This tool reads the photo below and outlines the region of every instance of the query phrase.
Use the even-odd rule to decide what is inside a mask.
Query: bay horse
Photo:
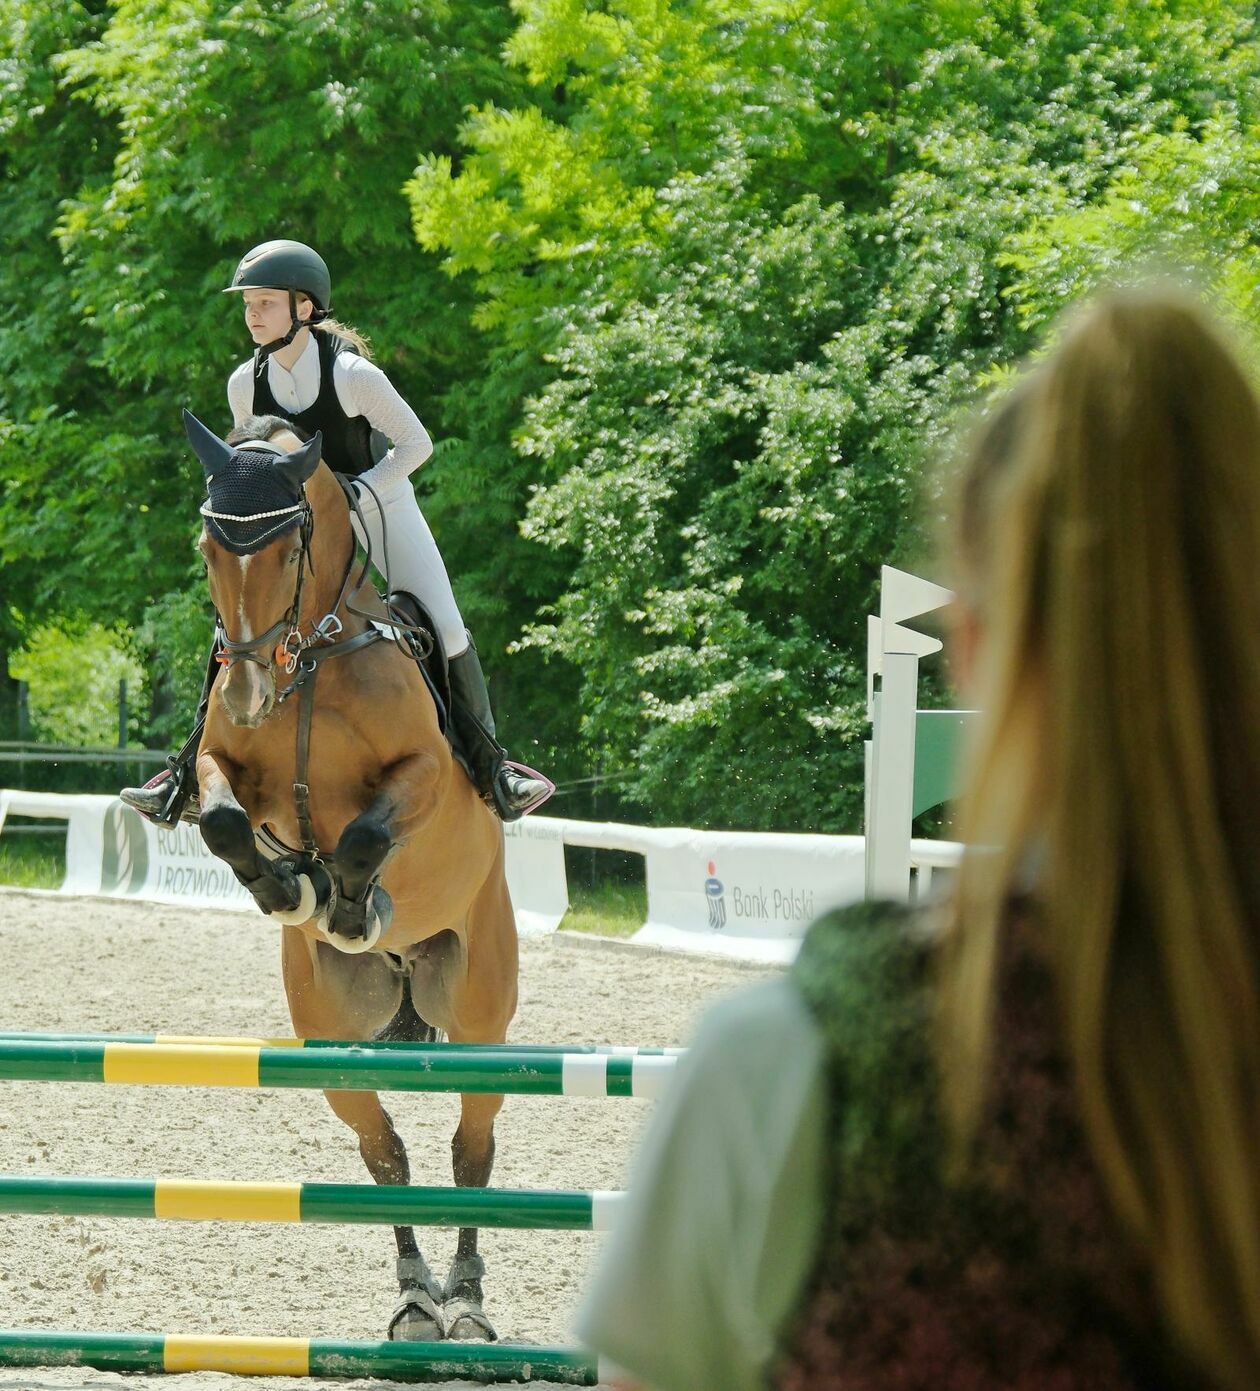
[[[200,547],[218,620],[219,677],[213,684],[197,760],[201,833],[210,851],[225,860],[261,909],[282,919],[282,979],[296,1036],[305,1038],[425,1040],[441,1029],[455,1042],[502,1043],[517,1003],[518,942],[505,873],[503,828],[454,757],[439,724],[437,706],[413,658],[371,621],[352,575],[356,556],[347,489],[320,459],[320,435],[304,444],[289,432],[233,449],[185,411],[185,428],[207,476]],[[495,1338],[482,1308],[484,1271],[475,1228],[460,1229],[454,1262],[444,1284],[430,1272],[410,1227],[396,1227],[400,1299],[387,1328],[391,1339]],[[366,1168],[378,1184],[407,1184],[411,1178],[406,1150],[376,1092],[326,1091],[332,1111],[355,1132]],[[494,1160],[494,1124],[503,1096],[464,1095],[451,1150],[456,1185],[485,1186]],[[259,846],[282,847],[274,859]]]

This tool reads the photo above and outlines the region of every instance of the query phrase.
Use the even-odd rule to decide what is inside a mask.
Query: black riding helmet
[[[326,264],[320,255],[309,246],[293,240],[280,239],[265,242],[254,247],[242,257],[233,276],[232,284],[224,289],[223,293],[234,293],[256,288],[288,290],[291,322],[287,335],[259,348],[257,356],[257,370],[261,372],[269,355],[289,343],[303,327],[312,326],[328,316],[331,300],[331,278]],[[299,293],[309,297],[316,306],[308,319],[298,318],[297,297]]]

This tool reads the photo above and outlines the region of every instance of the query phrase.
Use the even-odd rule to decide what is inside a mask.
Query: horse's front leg
[[[228,773],[223,765],[234,766],[214,754],[202,752],[197,759],[197,772],[200,794],[199,824],[203,839],[211,852],[226,862],[264,913],[293,910],[301,900],[301,885],[290,867],[280,862],[269,861],[257,851],[251,821],[236,796]]]
[[[378,881],[384,863],[397,842],[407,839],[432,813],[437,803],[438,762],[432,755],[419,753],[402,758],[385,770],[374,798],[367,808],[345,826],[329,864],[338,884],[338,897],[330,918],[329,929],[351,937],[367,935],[369,914],[381,918],[384,928],[393,909]]]

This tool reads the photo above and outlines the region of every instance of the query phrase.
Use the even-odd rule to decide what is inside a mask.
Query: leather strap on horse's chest
[[[293,788],[295,808],[303,852],[313,856],[319,855],[311,818],[308,773],[315,686],[320,665],[329,658],[347,655],[384,638],[379,630],[370,628],[356,636],[328,646],[308,650],[304,655],[300,674],[284,693],[286,697],[296,690],[299,696],[299,707],[296,741],[295,777]]]

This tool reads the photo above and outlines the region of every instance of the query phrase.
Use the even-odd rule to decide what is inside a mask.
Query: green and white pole
[[[591,1097],[659,1097],[673,1075],[678,1055],[529,1049],[503,1045],[412,1045],[402,1049],[365,1046],[292,1047],[242,1043],[238,1045],[0,1038],[0,1080],[194,1086],[265,1087],[418,1092],[450,1092]]]

